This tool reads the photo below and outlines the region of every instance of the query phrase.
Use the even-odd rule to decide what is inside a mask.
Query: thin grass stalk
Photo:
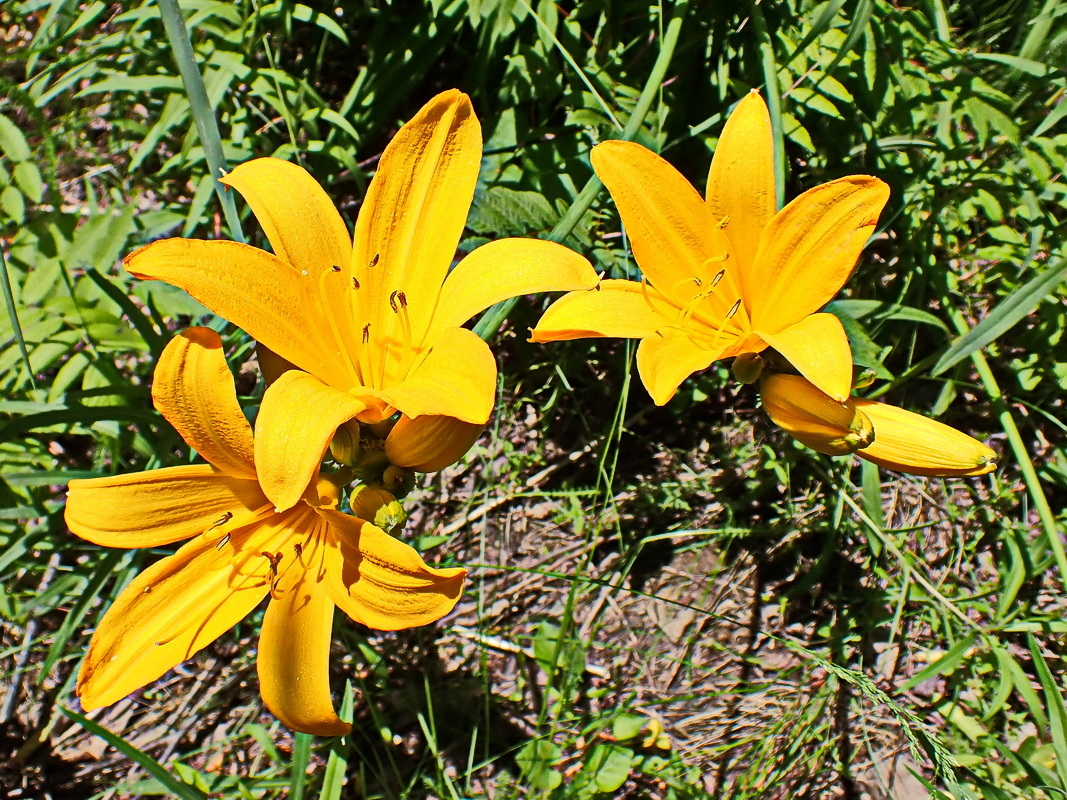
[[[6,256],[3,247],[0,247],[0,273],[5,305],[27,374],[34,400],[38,402],[39,398],[29,354],[22,330],[14,300]]]
[[[771,120],[774,143],[774,163],[776,187],[776,207],[780,209],[784,203],[785,181],[785,154],[780,91],[777,76],[778,68],[775,60],[774,49],[761,6],[756,2],[752,4],[751,17],[758,36],[760,55],[766,93],[766,99]]]
[[[977,351],[970,355],[983,387],[991,401],[1000,423],[1008,438],[1010,447],[1022,473],[1029,494],[1038,512],[1044,532],[1060,573],[1061,581],[1067,587],[1067,553],[1062,542],[1056,519],[1045,495],[1033,464],[1015,421],[984,355]],[[968,331],[968,325],[959,311],[952,311],[953,324],[961,335]]]
[[[159,0],[160,14],[186,93],[195,124],[224,214],[231,239],[242,243],[244,239],[233,195],[218,180],[225,172],[225,161],[219,129],[200,73],[181,11],[177,0]]]
[[[675,12],[664,34],[660,51],[633,111],[623,130],[621,138],[626,141],[632,141],[636,136],[660,88],[677,45],[688,3],[682,2],[675,5]],[[594,174],[590,178],[569,208],[547,237],[549,241],[561,243],[568,237],[594,202],[602,187],[600,179]],[[474,327],[474,332],[487,341],[494,336],[518,301],[518,298],[511,298],[490,308]]]

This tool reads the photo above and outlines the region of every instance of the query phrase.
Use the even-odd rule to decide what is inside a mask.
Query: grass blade
[[[28,350],[25,341],[15,305],[8,267],[7,260],[2,247],[0,247],[0,273],[2,273],[2,285],[5,304],[10,322],[16,339],[35,399],[37,399],[37,390]]]

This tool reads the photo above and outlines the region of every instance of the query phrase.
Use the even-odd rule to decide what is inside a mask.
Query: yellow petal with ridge
[[[872,444],[857,452],[859,456],[880,466],[908,474],[938,477],[959,477],[983,475],[997,468],[996,452],[965,433],[930,418],[900,408],[870,400],[855,398],[855,405],[872,420],[876,436]]]
[[[339,265],[346,270],[351,259],[351,236],[343,220],[325,191],[302,166],[277,158],[258,158],[242,164],[220,179],[222,183],[236,189],[249,205],[265,232],[275,255],[298,271],[305,270],[316,275],[324,268]]]
[[[545,342],[597,337],[642,338],[654,335],[656,331],[677,321],[680,310],[652,286],[633,281],[611,279],[600,282],[598,290],[569,292],[549,306],[531,333],[531,342]]]
[[[837,292],[851,274],[889,196],[889,187],[878,178],[856,175],[841,178],[812,188],[795,199],[773,217],[763,231],[753,264],[745,274],[745,294],[753,329],[773,333],[783,330],[822,308]]]
[[[266,706],[291,730],[322,736],[339,736],[348,733],[351,726],[337,716],[330,694],[329,671],[329,656],[335,607],[325,584],[325,523],[318,517],[311,522],[317,532],[304,539],[301,553],[281,554],[269,604],[263,618],[257,663],[261,695]]]
[[[673,397],[682,381],[695,372],[705,369],[723,353],[723,349],[709,350],[702,348],[677,329],[666,329],[641,340],[637,353],[637,364],[641,380],[657,405],[664,405]]]
[[[137,278],[163,281],[184,290],[217,314],[243,330],[283,358],[323,379],[346,387],[356,382],[341,352],[342,345],[334,335],[321,302],[320,274],[298,272],[275,256],[253,247],[235,242],[182,239],[165,239],[148,245],[127,256],[124,262],[126,269]],[[327,267],[326,277],[334,275]]]
[[[830,313],[819,313],[806,317],[782,331],[773,333],[756,331],[761,338],[785,357],[799,372],[819,389],[839,402],[845,402],[849,397],[852,378],[852,355],[849,343],[840,320]]]
[[[107,611],[96,630],[79,674],[77,692],[86,711],[112,704],[155,679],[201,650],[251,612],[267,593],[267,561],[255,554],[251,569],[236,562],[231,548],[218,549],[215,539],[205,536],[193,539],[173,555],[160,560],[136,577]]]
[[[459,262],[445,280],[432,326],[433,331],[460,326],[475,315],[496,303],[517,296],[545,292],[593,289],[600,279],[586,258],[559,244],[537,239],[508,238],[490,242],[477,248]],[[434,340],[432,331],[427,340]]]
[[[460,596],[467,571],[460,567],[442,568],[429,567],[415,550],[368,522],[334,511],[321,509],[317,512],[330,523],[331,532],[327,547],[334,552],[326,559],[326,579],[333,601],[353,620],[377,630],[398,630],[428,624],[450,613]]]
[[[708,178],[707,203],[716,222],[726,220],[725,231],[737,260],[746,294],[751,290],[746,279],[758,249],[761,233],[777,210],[772,128],[768,109],[758,92],[752,91],[739,102],[729,117],[716,146]]]
[[[473,198],[482,152],[481,130],[467,96],[453,89],[433,97],[396,135],[384,151],[359,212],[355,230],[352,272],[360,287],[354,294],[357,318],[361,324],[371,324],[372,338],[389,339],[401,322],[390,306],[389,297],[403,291],[412,337],[416,344],[421,341],[436,307],[442,284],[453,260]]]
[[[152,388],[154,405],[175,428],[186,442],[211,464],[229,475],[255,480],[252,430],[239,405],[232,375],[228,368],[219,335],[210,328],[194,327],[182,332],[166,346],[155,369]]]
[[[308,373],[292,370],[282,374],[266,391],[256,422],[255,459],[258,476],[264,492],[279,511],[295,506],[317,474],[324,455],[338,427],[366,409],[366,404],[348,393],[332,388]]]
[[[173,467],[138,473],[70,481],[65,516],[68,527],[75,535],[101,546],[129,548],[156,547],[200,534],[230,515],[257,510],[269,504],[257,481],[227,476],[208,464]]]

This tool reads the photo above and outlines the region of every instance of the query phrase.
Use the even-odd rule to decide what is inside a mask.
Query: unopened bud
[[[385,487],[399,497],[404,497],[414,488],[415,482],[415,476],[412,470],[394,465],[390,465],[384,471],[382,477],[382,482]]]
[[[353,466],[358,462],[362,449],[360,442],[360,427],[358,421],[352,420],[341,425],[335,433],[330,445],[330,452],[333,459],[339,463],[349,466]]]
[[[753,383],[759,379],[762,373],[764,365],[764,361],[761,355],[757,353],[743,353],[735,358],[732,365],[732,371],[735,379],[744,384],[749,384]]]
[[[776,424],[807,447],[828,455],[844,455],[868,446],[875,440],[875,429],[870,419],[858,409],[852,399],[841,404],[818,389],[807,380],[799,376],[780,374],[772,374],[762,378],[760,392],[764,408]]]
[[[402,416],[387,438],[385,444],[385,450],[390,463],[419,472],[433,472],[453,464],[464,456],[481,434],[485,426],[465,422],[451,417],[426,415],[414,418]]]

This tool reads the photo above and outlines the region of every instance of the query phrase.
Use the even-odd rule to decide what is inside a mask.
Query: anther
[[[362,332],[362,343],[365,344],[369,343],[370,333],[370,322],[364,325]]]
[[[228,511],[223,513],[221,517],[210,526],[207,530],[209,531],[229,521],[233,516],[233,512]]]
[[[360,283],[356,277],[352,277],[352,288],[357,291],[360,287]]]
[[[394,313],[398,312],[397,300],[398,290],[394,290],[389,297],[389,304],[391,309]]]
[[[368,264],[368,268],[373,268],[379,263],[380,253],[376,253],[372,258]]]
[[[725,270],[719,270],[713,278],[711,282],[711,287],[715,288],[725,275]]]
[[[294,552],[298,560],[302,556],[303,546],[299,543],[294,543]]]
[[[278,567],[282,559],[281,554],[274,554],[264,551],[260,554],[268,559],[269,567],[272,575],[276,578],[278,577]]]
[[[726,228],[730,221],[730,216],[726,215],[717,222],[717,228],[721,230]]]
[[[726,319],[730,319],[736,314],[739,309],[741,305],[741,298],[735,301],[726,315]]]
[[[231,537],[229,532],[225,534],[225,535],[219,542],[216,546],[216,551],[221,551],[224,546],[228,543]]]
[[[407,308],[407,299],[405,293],[402,291],[397,291],[397,299],[401,308]]]
[[[333,265],[332,267],[332,271],[335,272],[341,272],[341,267],[338,265]]]

